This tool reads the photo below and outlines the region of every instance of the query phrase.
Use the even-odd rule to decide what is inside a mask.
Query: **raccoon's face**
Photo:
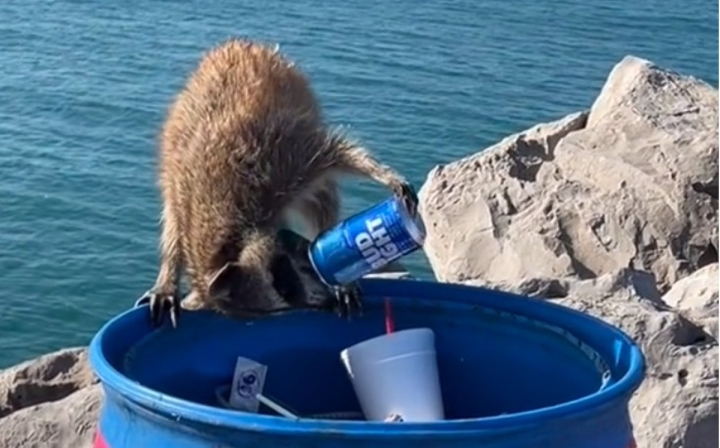
[[[189,310],[207,308],[219,310],[226,314],[238,316],[258,316],[284,310],[299,308],[310,308],[331,309],[336,300],[331,289],[322,282],[312,266],[308,257],[308,249],[310,242],[301,236],[290,231],[279,231],[268,272],[259,268],[241,266],[236,263],[228,263],[216,272],[207,282],[207,290],[202,293],[193,291],[183,300],[182,307]]]
[[[281,253],[276,255],[270,272],[273,278],[272,286],[288,305],[294,308],[325,308],[333,303],[334,297],[331,293],[331,289],[320,280],[309,261],[306,254],[290,253]]]
[[[323,283],[314,269],[309,259],[308,252],[310,242],[303,237],[291,231],[285,229],[278,231],[278,244],[271,268],[271,274],[273,278],[273,287],[284,300],[292,307],[305,308],[325,308],[334,303],[334,296],[331,288]]]
[[[268,273],[264,273],[254,269],[250,270],[236,263],[227,263],[207,280],[207,289],[203,291],[192,290],[182,302],[182,307],[189,310],[212,309],[231,315],[239,317],[249,317],[262,315],[288,308],[286,303],[270,284],[270,277]]]

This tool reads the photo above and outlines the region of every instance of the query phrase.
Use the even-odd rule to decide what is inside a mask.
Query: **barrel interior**
[[[132,326],[109,327],[102,343],[102,350],[109,363],[128,378],[156,391],[196,403],[220,407],[215,394],[218,388],[231,382],[237,356],[248,357],[269,366],[264,393],[304,416],[340,412],[358,412],[360,408],[339,357],[341,350],[363,340],[376,336],[384,331],[382,297],[366,298],[364,314],[347,321],[329,313],[315,312],[297,312],[245,322],[227,319],[207,312],[183,313],[178,329],[164,328],[150,333],[146,318]],[[558,334],[507,316],[482,312],[471,306],[447,306],[430,300],[396,299],[393,303],[396,329],[427,327],[434,330],[440,379],[447,419],[473,419],[534,410],[578,399],[598,391],[602,382],[600,372],[586,354]],[[273,411],[261,407],[261,413],[274,415]]]

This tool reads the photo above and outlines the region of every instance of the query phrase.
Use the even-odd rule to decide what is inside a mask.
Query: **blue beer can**
[[[332,286],[348,284],[355,280],[415,251],[423,245],[426,233],[424,225],[419,215],[413,219],[400,199],[394,196],[348,218],[334,227],[320,234],[309,247],[309,258],[315,270],[323,282]]]

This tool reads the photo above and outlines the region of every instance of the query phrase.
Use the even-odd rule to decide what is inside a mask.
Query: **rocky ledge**
[[[421,209],[429,232],[425,249],[438,281],[465,283],[516,292],[551,301],[595,315],[623,329],[642,345],[648,364],[647,378],[630,403],[638,448],[718,448],[718,91],[702,81],[658,68],[648,61],[628,56],[613,68],[601,93],[588,111],[577,112],[552,123],[542,124],[510,137],[472,156],[433,169],[420,191]],[[102,392],[88,365],[84,347],[53,353],[0,372],[0,446],[9,448],[90,447]]]
[[[621,328],[641,344],[648,363],[647,377],[630,404],[638,448],[718,448],[718,90],[699,80],[658,68],[648,61],[628,56],[615,66],[590,110],[578,112],[551,123],[542,124],[510,137],[475,155],[432,170],[420,192],[422,212],[429,232],[425,251],[439,281],[467,283],[518,292],[559,303],[597,316]]]

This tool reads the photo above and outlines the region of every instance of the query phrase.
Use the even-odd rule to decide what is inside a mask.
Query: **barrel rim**
[[[105,390],[109,389],[126,399],[155,413],[160,413],[212,426],[218,426],[252,432],[261,432],[292,435],[330,433],[346,436],[391,436],[398,433],[408,437],[432,435],[434,437],[452,436],[460,432],[464,433],[483,432],[490,430],[510,430],[521,426],[536,425],[582,414],[606,407],[632,394],[640,385],[644,377],[646,366],[645,358],[639,346],[623,331],[593,316],[550,302],[543,302],[542,306],[554,308],[556,313],[571,313],[611,333],[628,347],[624,355],[629,359],[627,372],[614,383],[595,393],[567,402],[548,407],[510,414],[488,417],[447,420],[436,422],[405,422],[401,424],[389,424],[384,422],[323,420],[308,418],[293,420],[280,416],[262,415],[249,413],[239,418],[237,411],[205,405],[166,395],[134,382],[115,369],[103,356],[101,348],[104,333],[133,313],[147,313],[146,305],[123,312],[106,322],[93,338],[89,346],[89,361]],[[461,297],[455,296],[447,302],[473,303],[472,297],[479,289],[497,298],[492,300],[501,309],[503,301],[538,300],[511,293],[475,286],[416,280],[365,278],[360,281],[363,288],[382,289],[383,293],[368,293],[369,298],[391,295],[427,299],[436,294],[438,288],[455,291]]]

